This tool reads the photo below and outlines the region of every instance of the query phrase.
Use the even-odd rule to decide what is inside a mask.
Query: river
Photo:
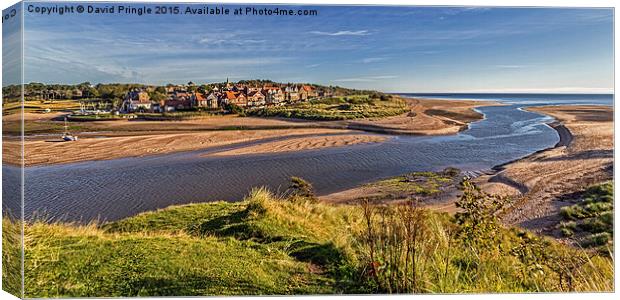
[[[92,220],[109,221],[176,204],[222,200],[238,201],[253,187],[266,186],[274,190],[285,190],[291,176],[299,176],[311,182],[319,195],[340,191],[371,181],[412,171],[440,170],[451,165],[466,171],[488,170],[494,166],[526,156],[534,152],[554,146],[559,140],[557,132],[545,124],[554,120],[550,117],[525,111],[523,106],[553,104],[589,104],[612,105],[614,95],[569,97],[543,95],[539,97],[506,96],[487,99],[504,102],[504,106],[489,106],[477,108],[486,118],[471,124],[468,129],[456,135],[432,137],[392,136],[385,142],[287,153],[234,156],[203,156],[214,149],[143,157],[75,163],[60,165],[28,167],[24,171],[25,216],[57,220],[86,222]],[[3,165],[3,208],[19,208],[18,186],[20,169]],[[433,98],[480,98],[440,94]]]

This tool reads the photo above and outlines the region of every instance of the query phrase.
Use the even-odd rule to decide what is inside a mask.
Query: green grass
[[[80,102],[76,100],[64,99],[62,100],[28,100],[24,101],[23,106],[24,112],[43,113],[47,108],[52,112],[75,110],[80,109]],[[18,102],[3,102],[3,115],[18,113],[22,108],[21,102],[17,101]]]
[[[21,286],[22,282],[21,277],[21,246],[22,240],[21,223],[18,221],[13,221],[7,217],[4,217],[2,221],[2,286],[3,290],[17,297],[21,297]]]
[[[246,111],[247,114],[258,116],[294,118],[300,119],[319,120],[343,120],[367,118],[379,118],[399,115],[408,112],[407,104],[402,100],[394,98],[387,100],[373,99],[366,95],[356,95],[354,96],[329,98],[298,103],[291,105],[250,110]]]
[[[296,204],[275,200],[270,193],[257,189],[245,202],[237,204],[223,202],[172,207],[100,226],[91,225],[51,224],[37,223],[27,226],[26,279],[26,295],[30,297],[125,296],[279,294],[300,294],[333,293],[338,291],[336,280],[326,274],[335,274],[335,263],[344,263],[339,260],[353,256],[344,254],[348,243],[332,237],[341,236],[345,239],[351,235],[342,234],[351,224],[345,209],[327,206],[312,207],[301,203]]]
[[[100,121],[117,120],[121,120],[126,119],[130,116],[134,116],[132,115],[116,115],[109,113],[105,113],[101,114],[95,114],[81,115],[77,114],[71,115],[67,118],[71,121]]]
[[[219,115],[222,113],[219,111],[177,111],[173,112],[153,113],[138,113],[136,117],[147,120],[151,120],[168,121],[166,120],[176,121],[196,119],[213,116],[215,115]]]
[[[459,171],[457,170],[446,169],[446,171],[440,172],[414,172],[407,174],[386,179],[368,184],[368,186],[382,188],[380,189],[386,193],[393,194],[406,194],[418,196],[428,196],[438,194],[441,188],[453,183],[455,178]],[[455,174],[450,172],[458,172]]]
[[[74,224],[35,222],[25,225],[25,297],[63,297],[164,296],[274,294],[362,293],[389,292],[376,286],[368,272],[370,264],[382,264],[388,262],[371,262],[364,236],[366,226],[363,210],[359,205],[330,205],[299,197],[279,198],[263,188],[253,191],[244,201],[237,203],[221,202],[175,206],[110,223],[82,225]],[[464,242],[454,234],[460,229],[451,216],[427,211],[421,221],[425,229],[423,243],[419,243],[416,292],[436,293],[567,291],[559,274],[572,277],[571,291],[608,291],[613,289],[613,263],[608,256],[588,255],[584,252],[514,229],[501,228],[494,231],[499,237],[493,249],[484,251]],[[8,259],[3,251],[4,267],[8,268],[16,261]],[[372,226],[381,226],[385,220],[374,218]],[[574,257],[586,257],[586,260],[573,261]]]
[[[561,209],[561,215],[565,220],[559,226],[561,233],[566,237],[576,238],[581,245],[585,247],[605,247],[608,243],[612,242],[613,230],[613,182],[609,182],[593,186],[587,189],[578,203]]]

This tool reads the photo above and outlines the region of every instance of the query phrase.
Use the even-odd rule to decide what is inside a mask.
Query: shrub
[[[296,197],[300,197],[308,199],[314,201],[318,200],[315,195],[313,187],[310,183],[299,177],[291,177],[291,183],[288,190],[290,195]]]
[[[588,236],[583,239],[582,238],[581,245],[584,247],[593,247],[605,245],[611,240],[611,236],[609,233],[605,232],[599,232],[601,233],[596,233]]]
[[[381,292],[394,293],[403,293],[420,292],[425,289],[424,283],[425,271],[429,259],[432,255],[431,251],[437,248],[435,239],[430,239],[429,212],[419,207],[415,199],[411,199],[402,205],[388,206],[372,206],[368,200],[362,202],[362,206],[366,225],[366,231],[364,235],[363,242],[368,249],[368,261],[364,268],[364,275],[372,281],[373,285]]]
[[[487,248],[495,245],[498,226],[498,221],[495,215],[503,202],[503,198],[483,192],[469,180],[463,180],[461,184],[463,193],[456,203],[456,207],[461,209],[462,211],[455,214],[456,221],[459,226],[459,235],[465,242],[481,248]]]

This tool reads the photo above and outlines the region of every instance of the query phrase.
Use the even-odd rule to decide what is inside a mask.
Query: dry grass
[[[26,297],[76,297],[225,295],[408,292],[432,293],[579,291],[608,291],[613,289],[613,262],[609,257],[594,255],[516,230],[499,227],[494,229],[495,243],[483,250],[480,243],[470,243],[459,234],[464,227],[445,214],[434,213],[412,205],[385,206],[330,205],[297,195],[277,196],[265,189],[255,189],[240,203],[222,202],[176,206],[105,224],[70,224],[33,222],[26,225]],[[3,252],[4,258],[11,253]]]

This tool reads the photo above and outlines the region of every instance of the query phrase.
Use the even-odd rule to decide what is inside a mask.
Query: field
[[[73,100],[66,100],[42,101],[36,100],[38,101],[24,101],[24,112],[34,112],[43,113],[48,108],[50,112],[67,111],[76,110],[80,109],[80,102]],[[15,113],[20,109],[20,102],[10,102],[6,103],[3,103],[3,115]]]
[[[264,189],[255,190],[241,203],[222,202],[176,206],[101,225],[88,225],[35,222],[26,225],[26,297],[84,297],[192,295],[238,295],[344,293],[438,293],[584,291],[609,291],[613,289],[613,263],[607,254],[596,254],[562,245],[515,228],[503,228],[489,211],[493,197],[482,193],[469,184],[464,185],[464,195],[458,202],[463,211],[454,216],[422,210],[413,201],[394,206],[360,204],[336,205],[317,202],[310,185],[296,178],[285,195],[276,195]],[[5,230],[17,225],[4,219]]]
[[[177,121],[198,119],[221,115],[223,112],[215,111],[178,111],[176,112],[152,113],[138,113],[137,117],[144,120],[161,121]]]

